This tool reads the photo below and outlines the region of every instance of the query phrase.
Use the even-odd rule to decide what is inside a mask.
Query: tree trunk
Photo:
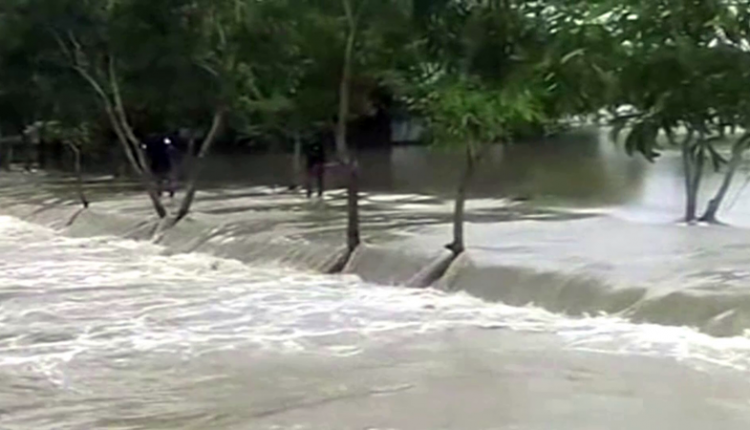
[[[167,218],[168,212],[165,207],[161,200],[161,196],[158,189],[154,183],[153,175],[144,171],[140,176],[143,185],[147,192],[150,201],[159,218]]]
[[[468,187],[475,171],[475,157],[470,148],[467,148],[466,159],[466,164],[462,173],[458,186],[454,204],[453,225],[453,242],[446,246],[456,257],[462,254],[465,250],[464,228],[465,216],[465,204],[467,195]]]
[[[128,158],[135,169],[140,168],[141,179],[154,209],[161,220],[169,215],[161,200],[161,193],[151,170],[146,156],[140,147],[141,143],[134,133],[129,123],[121,96],[118,78],[115,70],[114,57],[109,55],[107,74],[112,95],[111,101],[104,92],[105,105],[109,106],[108,111],[117,135],[122,144]]]
[[[210,130],[201,145],[199,152],[195,157],[189,156],[188,171],[186,172],[188,176],[188,185],[186,189],[186,193],[182,201],[179,209],[175,217],[173,225],[185,218],[189,213],[195,198],[197,190],[197,183],[202,167],[203,160],[209,152],[223,123],[224,115],[223,109],[219,109],[215,113]],[[192,151],[191,147],[188,151]]]
[[[697,209],[699,192],[706,158],[704,149],[700,148],[696,155],[696,159],[694,160],[695,166],[692,191],[693,193],[692,199],[694,208],[694,211],[692,215],[694,220],[697,217],[696,213]]]
[[[681,148],[684,173],[684,179],[686,194],[685,222],[690,223],[694,222],[696,218],[697,204],[697,192],[694,179],[695,174],[694,169],[695,169],[694,158],[691,154],[691,138],[685,138],[682,143]]]
[[[160,196],[144,154],[140,147],[140,143],[134,134],[128,122],[122,102],[114,66],[114,59],[110,56],[108,71],[108,82],[111,89],[110,95],[91,73],[74,59],[72,59],[72,67],[91,87],[100,98],[108,118],[125,155],[133,169],[138,175],[155,211],[159,218],[164,218],[169,214],[161,201]],[[58,41],[63,51],[69,58],[74,58],[59,37]]]
[[[294,148],[292,164],[292,171],[293,177],[291,187],[297,189],[302,183],[303,176],[302,165],[302,142],[301,137],[299,132],[296,132],[294,136]]]
[[[88,208],[90,204],[85,194],[83,183],[81,161],[81,153],[79,148],[73,143],[68,142],[68,146],[73,153],[74,157],[74,169],[76,177],[76,183],[77,191],[80,202],[84,208]]]
[[[129,139],[124,130],[129,128],[129,124],[120,121],[126,121],[117,117],[110,102],[106,97],[106,93],[103,93],[105,108],[107,115],[121,145],[122,149],[131,167],[136,173],[143,186],[156,213],[159,218],[164,218],[169,214],[162,202],[161,197],[145,157],[138,146],[140,142]]]
[[[359,175],[357,163],[355,158],[351,156],[348,169],[347,204],[347,248],[350,253],[354,252],[361,242],[360,234],[359,205]]]
[[[744,152],[750,135],[745,135],[736,141],[732,149],[732,155],[728,164],[727,171],[720,186],[715,195],[710,201],[705,212],[699,220],[706,222],[713,223],[717,223],[717,214],[729,190],[734,177],[737,171],[742,164]]]
[[[358,168],[355,157],[350,153],[347,142],[347,124],[350,107],[350,92],[352,68],[352,59],[356,33],[356,23],[347,0],[344,1],[350,25],[344,55],[344,61],[339,91],[339,105],[335,136],[337,151],[339,160],[346,168],[348,176],[347,193],[347,249],[350,257],[360,243],[360,239],[358,197]]]

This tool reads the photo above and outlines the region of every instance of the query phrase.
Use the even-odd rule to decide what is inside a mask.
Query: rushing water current
[[[644,428],[691,428],[724,419],[716,428],[740,428],[748,416],[747,387],[740,384],[750,369],[750,340],[743,337],[717,339],[685,328],[633,324],[603,316],[571,319],[532,308],[515,308],[481,301],[462,294],[369,285],[352,276],[319,275],[270,266],[257,267],[197,254],[167,256],[155,245],[112,238],[74,239],[12,218],[0,217],[0,430],[65,429],[352,429],[597,428],[624,428],[626,421],[606,425],[609,411],[616,410],[626,420],[633,402],[649,402],[639,390],[655,383],[656,374],[670,387],[658,401],[674,402],[674,392],[690,398],[639,417]]]

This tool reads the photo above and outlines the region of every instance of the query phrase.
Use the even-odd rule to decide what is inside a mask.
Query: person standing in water
[[[170,138],[162,136],[150,136],[145,139],[144,146],[149,162],[150,169],[156,183],[157,191],[160,197],[166,189],[171,199],[175,194],[174,184],[172,179],[173,163],[173,154],[174,149]]]
[[[306,160],[306,177],[305,181],[307,198],[311,198],[313,190],[313,181],[315,181],[317,186],[317,193],[318,197],[322,197],[324,192],[324,182],[326,158],[325,147],[321,139],[316,139],[306,144],[304,153]]]

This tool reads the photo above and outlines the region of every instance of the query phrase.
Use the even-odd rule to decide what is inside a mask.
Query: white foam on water
[[[750,339],[746,337],[715,338],[687,328],[632,323],[608,316],[571,318],[532,307],[521,308],[487,303],[464,294],[448,294],[438,291],[369,285],[354,276],[334,276],[306,273],[280,267],[250,267],[234,261],[198,254],[166,256],[158,245],[112,238],[76,239],[59,236],[54,231],[7,217],[0,217],[0,366],[31,369],[63,384],[64,376],[55,369],[67,363],[89,359],[127,362],[132,354],[178,354],[188,357],[227,349],[250,348],[295,352],[314,352],[346,356],[359,353],[369,342],[390,341],[420,333],[456,328],[509,330],[557,334],[570,348],[600,353],[666,356],[700,365],[719,365],[750,371]]]

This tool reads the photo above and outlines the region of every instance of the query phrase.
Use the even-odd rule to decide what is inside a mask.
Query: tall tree
[[[291,98],[299,112],[304,112],[310,123],[326,123],[334,135],[336,158],[346,174],[347,204],[346,254],[336,269],[341,269],[361,242],[359,210],[359,169],[356,151],[351,142],[348,126],[353,119],[368,114],[372,107],[372,100],[375,90],[387,85],[386,75],[403,59],[403,51],[409,46],[411,2],[403,0],[390,0],[377,2],[366,0],[305,0],[290,3],[298,10],[292,30],[297,33],[300,59],[299,66],[300,74],[295,93]]]
[[[464,233],[465,215],[465,204],[469,187],[477,168],[490,146],[509,142],[514,129],[539,119],[541,115],[538,100],[532,91],[526,88],[515,88],[509,85],[501,90],[465,79],[448,79],[420,102],[427,117],[433,140],[436,144],[463,152],[463,167],[457,187],[454,203],[453,226],[453,241],[446,247],[456,256],[462,254],[466,248]]]
[[[542,100],[548,92],[540,72],[543,58],[537,23],[531,20],[524,2],[502,1],[478,2],[443,1],[438,4],[418,4],[415,20],[423,36],[420,61],[411,71],[402,87],[413,110],[427,117],[433,141],[440,145],[459,149],[463,154],[463,168],[457,187],[453,220],[453,242],[446,247],[456,256],[462,254],[466,247],[464,236],[465,203],[469,185],[476,169],[490,145],[508,142],[516,131],[529,124],[544,122]]]

